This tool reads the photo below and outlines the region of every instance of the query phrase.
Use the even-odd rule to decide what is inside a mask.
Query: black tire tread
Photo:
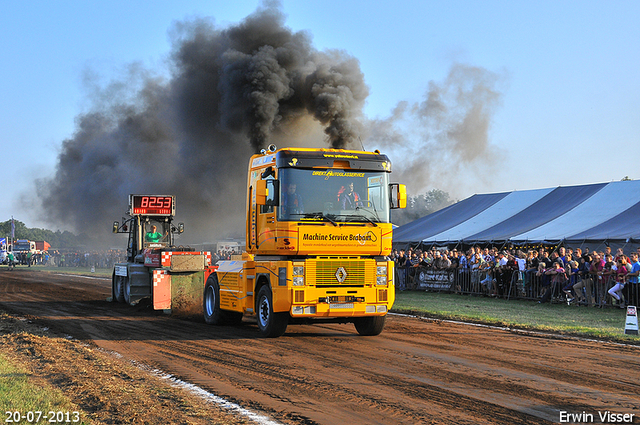
[[[374,336],[380,334],[384,328],[386,316],[374,316],[370,317],[362,317],[354,319],[354,324],[357,332],[362,336]]]

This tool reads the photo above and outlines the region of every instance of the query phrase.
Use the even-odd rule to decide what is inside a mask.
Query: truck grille
[[[320,259],[307,262],[308,272],[309,276],[315,277],[315,284],[322,287],[337,286],[342,287],[346,286],[353,287],[360,287],[368,283],[375,282],[376,262],[372,260],[335,259],[327,260]]]

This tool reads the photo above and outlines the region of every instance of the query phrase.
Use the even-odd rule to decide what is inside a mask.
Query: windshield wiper
[[[330,222],[335,226],[337,227],[339,225],[329,216],[331,215],[326,215],[322,212],[311,212],[313,213],[293,214],[291,215],[296,215],[303,216],[303,218],[320,219],[324,219]]]
[[[369,222],[370,223],[374,225],[374,227],[377,227],[379,225],[370,218],[364,215],[356,215],[359,217],[363,218]]]
[[[351,215],[339,215],[340,217],[355,218],[363,219],[372,224],[376,227],[379,225],[370,218],[364,215],[360,214],[353,214]]]

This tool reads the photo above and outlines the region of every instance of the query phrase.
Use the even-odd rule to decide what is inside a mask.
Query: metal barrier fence
[[[608,290],[615,285],[615,275],[589,274],[584,276],[575,274],[568,277],[562,274],[556,277],[548,275],[537,276],[537,270],[497,272],[490,270],[449,269],[441,270],[419,267],[395,268],[396,288],[400,290],[419,290],[474,295],[481,295],[501,297],[507,299],[525,299],[556,303],[560,302],[596,306],[617,305],[616,300],[608,294]],[[627,305],[639,305],[640,293],[638,283],[627,282],[622,292]]]

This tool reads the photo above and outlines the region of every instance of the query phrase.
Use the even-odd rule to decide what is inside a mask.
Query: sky
[[[418,108],[438,89],[449,87],[449,102],[464,102],[455,98],[458,90],[476,79],[449,86],[454,70],[475,70],[487,84],[492,97],[478,103],[485,119],[470,131],[484,133],[482,153],[467,161],[447,154],[430,164],[428,149],[438,150],[435,145],[415,142],[423,136],[438,140],[443,131],[428,128],[435,122],[404,120],[404,135],[400,144],[388,145],[395,172],[413,195],[432,189],[446,190],[457,200],[475,194],[574,185],[640,178],[640,1],[383,1],[325,0],[321,2],[282,0],[278,6],[286,18],[284,23],[292,32],[305,31],[318,51],[337,49],[357,59],[369,92],[362,110],[365,123],[373,128],[391,119],[400,105]],[[210,17],[219,29],[239,24],[262,5],[258,0],[107,1],[0,1],[3,12],[0,17],[0,139],[4,181],[0,207],[0,222],[14,217],[32,227],[57,228],[46,220],[46,205],[36,207],[23,198],[36,195],[34,180],[54,177],[64,139],[73,138],[78,129],[78,117],[94,109],[100,89],[115,81],[126,82],[132,69],[146,69],[163,76],[170,73],[171,38],[180,22],[202,17]],[[376,150],[375,139],[366,139],[367,149]],[[466,150],[465,143],[453,144],[456,150]]]

